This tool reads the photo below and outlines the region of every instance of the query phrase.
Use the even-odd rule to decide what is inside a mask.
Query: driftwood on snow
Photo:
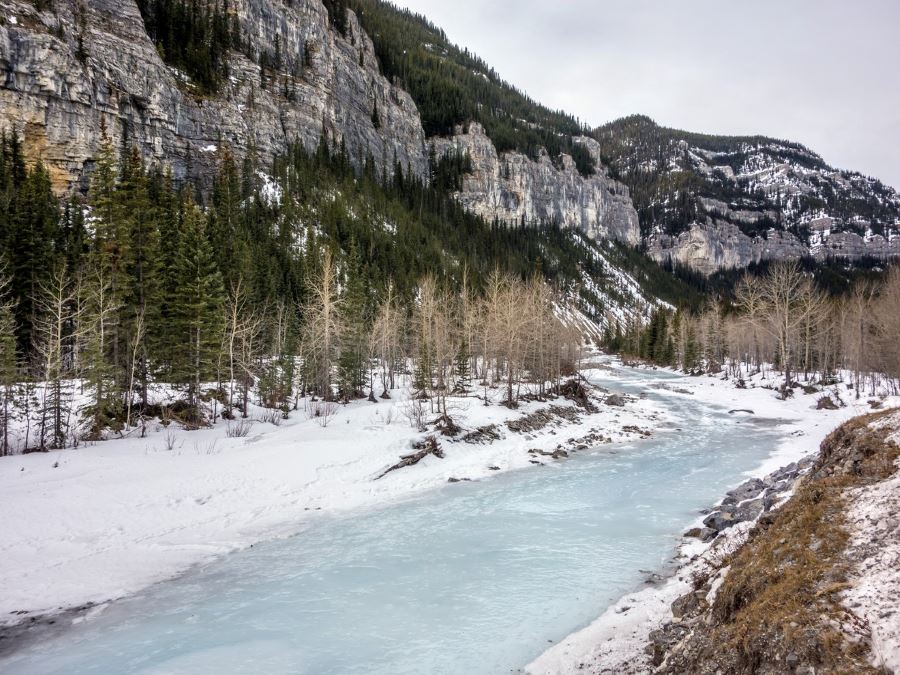
[[[417,464],[428,455],[433,455],[443,460],[444,454],[442,449],[435,436],[429,436],[412,447],[419,449],[415,453],[401,457],[401,461],[389,468],[374,480],[379,480],[388,474],[399,469]]]

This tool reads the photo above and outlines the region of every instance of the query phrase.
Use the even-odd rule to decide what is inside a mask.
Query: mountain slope
[[[602,155],[616,177],[628,185],[640,217],[642,232],[655,259],[676,261],[708,273],[724,267],[743,267],[761,260],[800,257],[808,254],[822,261],[830,257],[883,258],[900,254],[900,196],[891,188],[873,178],[829,167],[821,157],[799,144],[759,136],[747,137],[707,136],[660,127],[647,117],[633,116],[606,125],[594,131]]]
[[[105,134],[119,147],[136,146],[145,161],[171,167],[176,183],[191,181],[207,194],[225,151],[267,167],[297,142],[312,153],[323,138],[344,152],[357,173],[371,166],[381,178],[401,173],[427,183],[445,160],[468,168],[459,182],[444,186],[469,210],[487,222],[511,227],[549,225],[580,232],[591,238],[645,246],[658,263],[680,263],[706,274],[770,259],[808,257],[882,258],[900,254],[900,197],[878,181],[829,168],[817,155],[797,144],[756,137],[720,138],[663,129],[644,117],[621,120],[591,132],[573,116],[546,108],[503,80],[484,61],[450,43],[443,32],[423,18],[380,0],[231,0],[227,3],[187,3],[182,0],[59,0],[37,3],[26,0],[0,0],[0,65],[8,75],[0,88],[0,110],[9,128],[22,136],[26,157],[44,160],[58,195],[73,187],[84,191]]]
[[[373,47],[350,13],[343,34],[332,26],[327,9],[319,0],[233,0],[225,5],[240,49],[228,50],[217,70],[218,89],[211,93],[196,80],[197,67],[185,70],[151,39],[136,0],[56,0],[37,4],[26,0],[1,0],[0,11],[0,66],[7,75],[0,89],[0,114],[22,136],[28,157],[44,159],[60,192],[73,183],[82,187],[95,162],[103,128],[117,146],[136,146],[146,160],[170,165],[176,180],[191,179],[207,186],[220,160],[221,146],[226,145],[240,158],[252,153],[265,166],[297,140],[313,151],[323,135],[344,145],[357,169],[369,155],[383,173],[392,173],[398,164],[406,171],[423,177],[427,172],[425,137],[415,104],[405,91],[389,83],[379,70]],[[214,58],[216,54],[205,40],[192,52],[195,64]]]

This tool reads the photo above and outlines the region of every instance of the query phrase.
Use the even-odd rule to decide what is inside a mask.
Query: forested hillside
[[[580,171],[587,176],[595,170],[589,153],[581,146],[572,142],[572,138],[587,133],[587,127],[570,115],[546,108],[506,82],[483,60],[450,42],[443,31],[422,16],[396,7],[381,0],[346,0],[346,4],[356,12],[364,29],[373,40],[382,70],[412,95],[419,109],[427,135],[452,135],[456,126],[475,121],[482,124],[499,152],[516,150],[535,158],[542,148],[555,158],[562,152],[573,156]]]
[[[437,164],[429,186],[397,169],[387,181],[371,168],[357,174],[343,149],[324,140],[312,155],[298,145],[271,167],[260,167],[249,158],[239,162],[225,149],[210,194],[199,193],[192,184],[175,185],[165,168],[145,165],[135,149],[117,149],[106,140],[85,198],[75,195],[60,204],[41,163],[27,165],[15,135],[4,135],[0,157],[0,257],[3,261],[0,318],[6,339],[0,346],[0,374],[4,390],[3,452],[13,449],[7,433],[15,419],[41,410],[41,429],[32,436],[37,447],[60,447],[70,443],[74,413],[85,415],[95,436],[154,412],[148,392],[156,384],[174,385],[183,395],[182,420],[195,425],[206,419],[199,403],[209,382],[244,382],[244,407],[251,381],[268,406],[287,410],[302,391],[351,399],[366,392],[375,326],[392,335],[391,369],[403,353],[432,376],[450,365],[464,373],[477,352],[472,340],[462,340],[463,304],[538,278],[547,291],[542,302],[570,314],[575,308],[596,323],[640,321],[656,305],[647,288],[676,302],[697,300],[686,286],[670,283],[664,270],[619,246],[597,244],[580,234],[555,227],[511,228],[487,224],[458,205],[450,193],[465,166],[451,160]],[[421,310],[422,285],[462,301],[443,302],[456,346],[436,359],[413,318]],[[86,409],[74,410],[75,380],[92,401]],[[33,388],[40,382],[50,383],[48,390]]]

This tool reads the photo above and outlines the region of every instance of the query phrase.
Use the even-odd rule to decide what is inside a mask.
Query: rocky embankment
[[[900,411],[889,411],[852,420],[827,437],[817,457],[774,473],[764,479],[749,481],[730,494],[691,536],[714,541],[709,550],[681,571],[691,579],[693,589],[672,602],[670,619],[652,634],[648,649],[655,672],[670,675],[687,673],[727,675],[745,673],[783,674],[860,673],[894,672],[900,665],[900,609],[897,599],[900,588],[900,524],[897,519],[900,490],[897,461],[900,456]]]

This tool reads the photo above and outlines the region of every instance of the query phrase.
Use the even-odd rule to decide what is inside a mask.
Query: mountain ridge
[[[836,258],[858,260],[863,258],[886,259],[900,255],[900,197],[890,186],[856,172],[834,169],[818,154],[799,143],[760,136],[711,136],[662,127],[646,116],[634,115],[607,124],[594,131],[611,172],[630,188],[650,254],[658,261],[682,264],[708,274],[729,267],[746,267],[753,263],[809,256],[821,261]]]

